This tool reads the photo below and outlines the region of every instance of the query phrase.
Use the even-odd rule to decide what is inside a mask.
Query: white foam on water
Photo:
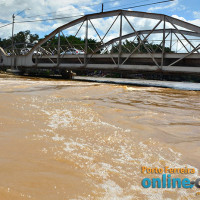
[[[51,138],[55,141],[63,141],[65,138],[66,137],[60,136],[57,134]]]
[[[46,148],[42,148],[44,149],[40,150],[46,154],[48,151]]]
[[[40,106],[32,104],[31,104],[30,106],[34,108],[38,108],[39,110]]]
[[[93,161],[94,159],[91,157],[84,155],[83,155],[80,153],[76,153],[73,155],[75,155],[79,158],[89,161]]]
[[[64,143],[65,147],[64,146],[63,150],[69,153],[70,153],[75,150],[74,149],[74,148],[71,144],[71,143],[64,142],[66,143]]]
[[[35,135],[37,134],[33,134],[33,140],[41,140],[47,138],[49,138],[49,135],[43,134],[44,135],[39,134]]]
[[[71,151],[69,152],[79,149],[83,150],[87,145],[88,144],[83,144],[76,141],[73,141],[71,138],[69,142],[65,142],[64,144],[65,146],[64,150],[67,151]]]
[[[48,126],[52,128],[53,129],[63,128],[71,126],[70,124],[74,122],[71,112],[67,110],[62,110],[56,109],[54,113],[50,112],[45,112],[50,116],[49,118],[50,120]]]
[[[163,146],[157,142],[150,138],[144,141],[135,142],[133,137],[128,137],[132,134],[130,129],[124,129],[119,126],[114,125],[100,119],[90,108],[83,106],[75,105],[76,107],[72,109],[57,109],[49,108],[47,103],[47,107],[44,106],[41,111],[47,115],[47,119],[46,123],[47,129],[41,130],[46,133],[45,137],[48,136],[51,138],[57,148],[52,149],[55,156],[59,156],[76,163],[76,166],[83,169],[87,177],[94,187],[93,192],[101,190],[102,194],[96,194],[101,199],[109,200],[114,199],[118,200],[140,199],[140,196],[144,196],[147,199],[164,199],[166,190],[167,191],[178,194],[180,199],[184,197],[190,199],[195,190],[191,190],[181,189],[177,190],[173,189],[144,189],[141,185],[141,166],[154,167],[163,167],[163,165],[173,168],[183,168],[186,166],[189,168],[193,168],[192,166],[180,164],[182,155],[170,148]],[[72,131],[77,128],[77,125],[81,126],[79,132],[84,134],[79,134],[78,137],[73,137],[72,133],[69,138],[59,134],[61,130],[70,130]],[[184,177],[196,180],[198,173],[197,168],[195,174],[184,175]],[[109,134],[95,130],[100,130],[105,128],[109,128]],[[125,187],[120,186],[119,182],[126,181]],[[91,198],[80,197],[80,199],[89,199]],[[37,138],[39,139],[44,137],[44,135]],[[92,132],[94,135],[87,134]],[[47,151],[43,149],[45,154]]]
[[[156,87],[139,87],[129,86],[125,86],[125,89],[128,91],[160,91],[163,89]]]

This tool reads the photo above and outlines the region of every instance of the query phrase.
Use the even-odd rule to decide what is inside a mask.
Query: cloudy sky
[[[12,26],[10,25],[2,27],[12,22],[12,14],[14,13],[16,16],[15,21],[24,23],[15,23],[15,33],[22,31],[29,30],[33,33],[37,33],[42,37],[47,34],[51,32],[56,28],[76,18],[82,17],[81,15],[93,13],[101,11],[101,3],[104,3],[104,7],[105,11],[126,8],[131,7],[157,2],[162,0],[120,0],[116,1],[112,0],[72,0],[74,1],[68,0],[1,0],[0,3],[1,10],[0,15],[0,38],[7,38],[11,36],[11,32]],[[134,8],[129,9],[134,10],[147,12],[160,13],[175,17],[189,22],[200,26],[200,0],[175,0],[175,1],[166,3],[142,7]],[[95,24],[101,28],[105,28],[107,24],[107,21],[101,20]],[[36,21],[38,20],[43,20],[57,18],[61,18],[64,17],[66,18],[53,20],[43,21]],[[143,21],[140,21],[141,25],[148,24]],[[22,22],[24,21],[34,21],[36,22]],[[22,10],[27,9],[24,11]]]

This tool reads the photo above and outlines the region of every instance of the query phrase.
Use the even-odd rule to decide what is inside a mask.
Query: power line
[[[63,11],[72,10],[70,9],[64,9],[66,10],[51,12],[47,13],[43,15],[37,15],[26,17],[24,18],[26,19],[36,17],[46,16],[52,14],[60,12],[65,12]],[[86,7],[93,7],[97,5],[101,5],[103,3],[104,4],[112,2],[116,2],[116,0],[109,0],[111,1],[107,1],[105,2],[92,4]],[[151,1],[149,0],[141,0],[143,1],[138,1],[132,4],[133,3],[129,4],[124,4],[127,5],[133,5],[139,3],[141,3],[147,1]],[[121,1],[123,0],[119,0],[117,1]]]
[[[33,16],[25,17],[25,19],[36,17],[48,16],[48,15],[60,12],[65,12],[63,11],[72,10],[70,9],[66,9],[62,11],[58,11],[47,13],[43,15],[35,15]]]
[[[136,3],[141,3],[147,1],[152,1],[150,0],[141,0],[143,1],[139,1],[134,3],[125,4],[118,6],[112,7],[112,10],[114,8],[118,8],[122,6],[133,5],[138,4]],[[109,9],[104,9],[107,10]]]
[[[0,27],[1,28],[11,25],[13,23],[9,23],[9,24],[4,25]]]
[[[141,5],[132,7],[124,8],[121,9],[129,9],[134,8],[141,7],[145,6],[158,4],[165,3],[173,1],[176,1],[174,0],[165,0],[167,1],[162,1],[148,4]]]
[[[76,15],[74,16],[68,16],[56,18],[45,19],[37,20],[31,20],[16,22],[14,23],[29,23],[36,22],[47,21],[58,20],[70,18],[77,17],[81,17],[85,15]],[[153,3],[140,5],[132,7],[122,8],[122,9],[126,10],[124,9],[128,9],[133,8],[146,6],[151,5],[159,4],[173,1],[175,0],[164,0],[166,1],[162,1]],[[8,23],[10,24],[7,24],[3,26],[0,27],[1,28],[2,28],[11,24],[13,23]],[[90,13],[86,13],[84,14],[88,14]],[[145,1],[147,0],[143,0]]]
[[[112,7],[112,9],[115,8],[120,8],[122,6],[134,5],[138,3],[141,3],[147,1],[152,1],[150,0],[142,0],[144,1],[140,1],[133,3],[125,4],[118,6]],[[108,10],[110,9],[106,9],[104,10]],[[123,9],[123,8],[122,7],[122,9]]]
[[[58,13],[59,12],[63,12],[68,10],[72,10],[70,9],[65,9],[61,11],[56,11],[47,13],[44,15],[37,15],[26,17],[24,18],[30,18],[37,17],[46,16],[50,14]],[[91,7],[102,4],[102,3],[94,3],[96,4],[92,4],[86,7]],[[111,0],[109,1],[103,3],[105,3],[114,2],[115,1],[116,3],[116,0]],[[121,1],[123,0],[118,0]]]
[[[34,20],[26,21],[14,22],[17,23],[26,23],[33,22],[46,21],[56,20],[70,18],[77,17],[81,17],[85,15],[77,15],[75,16],[66,17],[54,18],[48,19]]]

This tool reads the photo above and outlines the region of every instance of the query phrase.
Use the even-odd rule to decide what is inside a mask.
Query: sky
[[[23,23],[15,23],[14,33],[21,31],[29,30],[33,33],[37,33],[41,37],[50,33],[56,28],[71,21],[84,15],[101,11],[101,4],[104,3],[104,11],[127,8],[131,10],[146,12],[159,13],[171,16],[191,23],[200,26],[200,0],[176,0],[172,2],[141,7],[133,8],[128,8],[130,7],[157,2],[162,0],[120,0],[116,1],[112,0],[72,0],[74,1],[68,0],[1,0],[0,3],[1,10],[0,15],[0,38],[7,38],[11,36],[12,29],[12,25],[1,27],[12,22],[12,15],[15,14],[16,15],[15,20],[17,22],[23,22]],[[98,28],[102,30],[107,27],[108,19],[103,19],[98,22],[96,20],[95,24]],[[148,26],[147,21],[141,20],[134,23],[140,23],[140,26]],[[63,19],[51,20],[47,20],[45,19],[59,18],[67,17]],[[33,21],[36,20],[44,20],[46,21],[28,22],[24,22],[22,21]],[[73,31],[69,32],[69,34],[73,34]],[[144,30],[147,27],[143,27]],[[95,34],[94,31],[91,33]],[[82,31],[82,35],[84,34]],[[117,29],[117,23],[116,26]]]

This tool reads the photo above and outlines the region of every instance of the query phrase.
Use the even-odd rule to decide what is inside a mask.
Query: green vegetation
[[[147,52],[146,48],[151,50],[157,53],[163,52],[162,51],[162,45],[149,43],[145,42],[147,43],[145,43],[146,49],[142,43],[139,48],[134,52],[137,53],[148,53],[148,50]],[[122,52],[125,53],[129,53],[131,52],[140,44],[139,41],[135,42],[134,41],[130,41],[126,40],[127,41],[123,42],[122,47]],[[116,53],[118,53],[119,45],[120,44],[116,44],[115,46],[114,44],[111,50],[111,52]],[[165,51],[166,53],[169,52],[173,52],[169,49],[171,48],[165,47]]]
[[[44,38],[39,38],[39,34],[33,34],[28,30],[26,31],[21,31],[18,33],[14,35],[14,40],[15,48],[22,48],[28,46],[33,46],[36,41],[40,41]],[[85,40],[79,37],[71,36],[73,35],[67,36],[60,35],[60,44],[62,49],[65,50],[72,47],[82,50],[85,48]],[[122,51],[123,53],[127,53],[131,52],[139,45],[139,41],[132,41],[126,40],[122,45]],[[58,36],[55,36],[42,45],[42,47],[49,49],[57,49],[58,45]],[[94,39],[89,38],[88,41],[88,53],[92,53],[93,51],[97,49],[97,47],[101,46],[101,42],[98,42]],[[5,49],[11,49],[12,42],[12,38],[11,37],[7,39],[1,39],[0,37],[0,47],[4,48]],[[152,50],[157,53],[163,52],[162,51],[162,45],[154,44],[150,43],[150,44],[146,42],[145,45],[147,48]],[[143,44],[141,44],[139,48],[136,51],[136,53],[147,53],[147,51]],[[117,44],[112,46],[111,51],[113,53],[118,53],[119,45],[120,44]],[[171,52],[170,48],[166,47],[164,52]],[[95,52],[100,54],[100,51]]]
[[[62,47],[64,51],[65,50],[68,48],[71,48],[72,46],[78,49],[83,50],[85,47],[85,40],[80,38],[81,37],[77,37],[70,35],[65,37],[61,35],[60,37],[60,41],[61,49]],[[59,37],[55,36],[42,45],[42,47],[44,47],[54,49],[58,47],[58,38]],[[88,53],[92,53],[92,51],[93,51],[97,48],[99,44],[96,40],[89,38],[88,41]]]
[[[25,31],[21,31],[18,33],[14,35],[14,43],[16,44],[17,48],[22,48],[26,45],[25,44],[29,43],[33,43],[35,41],[39,40],[39,35],[35,34],[31,34],[29,30]],[[0,37],[0,47],[5,48],[3,49],[7,48],[11,48],[12,43],[12,39],[11,37],[7,39],[1,39]]]

